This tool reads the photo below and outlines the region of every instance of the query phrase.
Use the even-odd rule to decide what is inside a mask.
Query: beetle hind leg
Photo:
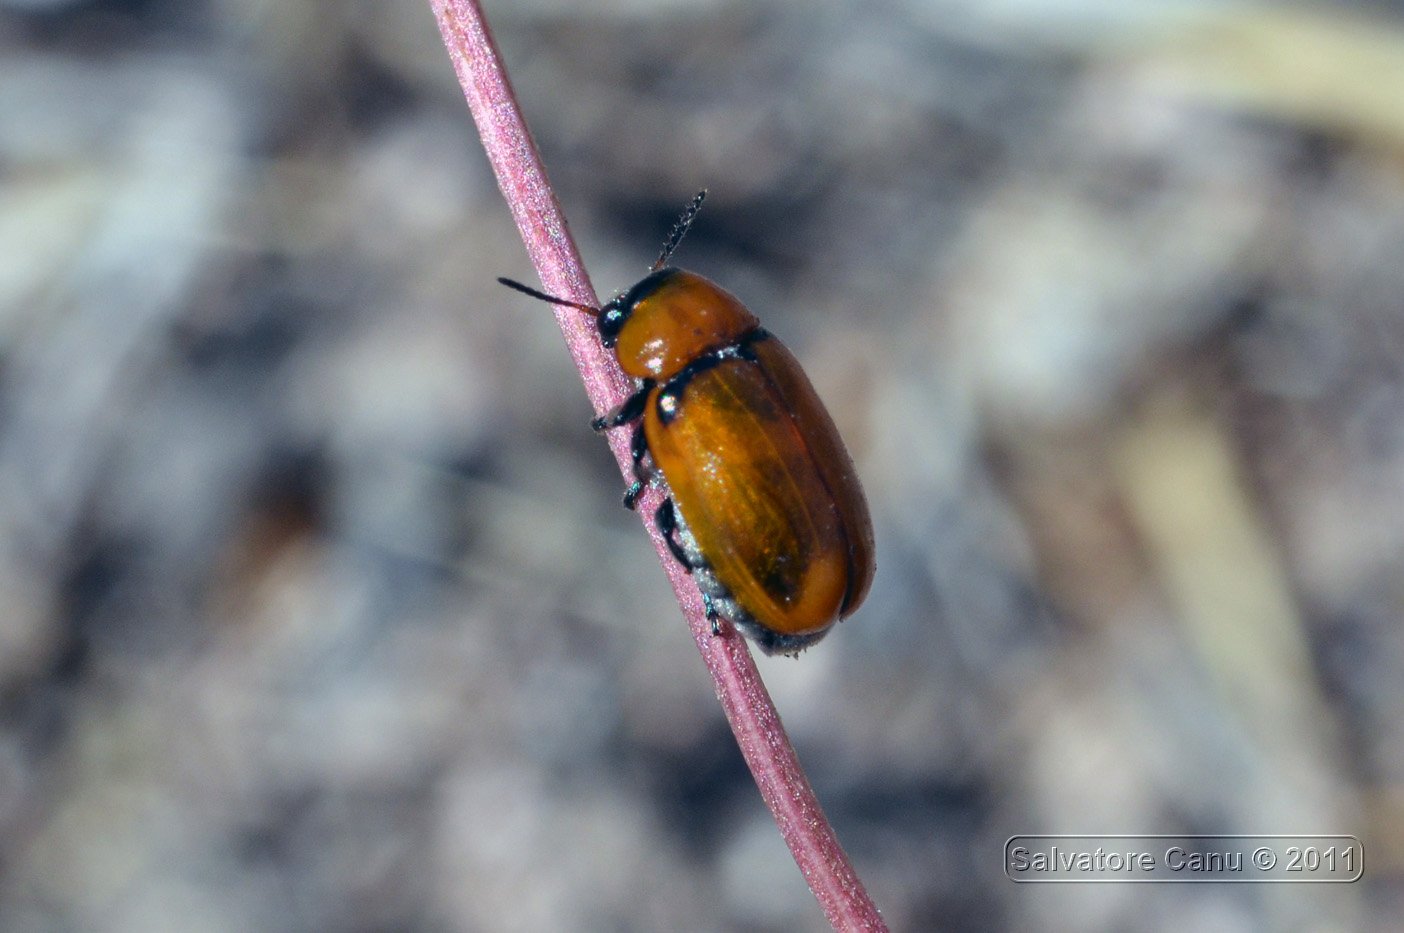
[[[710,623],[711,633],[714,636],[719,636],[721,632],[719,621],[720,615],[713,602],[711,595],[704,591],[702,595],[706,620]]]
[[[655,520],[659,531],[674,557],[689,574],[694,574],[698,582],[702,597],[705,615],[713,636],[719,636],[721,632],[720,621],[723,615],[714,598],[714,592],[721,596],[725,591],[719,587],[705,564],[697,565],[689,555],[688,548],[678,541],[678,535],[681,531],[690,543],[691,535],[680,522],[672,497],[664,501],[655,514]],[[731,604],[730,596],[723,596],[724,603]]]
[[[655,514],[655,522],[659,532],[675,559],[690,573],[694,568],[685,550],[676,538],[676,534],[678,526],[673,499],[669,498],[664,500]],[[712,610],[708,601],[709,617],[713,620],[715,626],[715,614]]]
[[[705,614],[713,637],[726,635],[724,621],[751,635],[767,654],[776,652],[777,643],[767,639],[769,631],[758,624],[716,577],[703,554],[699,551],[683,514],[678,511],[673,499],[669,496],[655,513],[656,525],[674,557],[692,576],[701,592]],[[783,638],[778,644],[780,649],[789,654],[803,646]]]

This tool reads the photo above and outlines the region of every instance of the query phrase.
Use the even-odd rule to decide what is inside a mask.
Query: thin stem
[[[835,930],[886,930],[885,924],[842,849],[805,776],[743,638],[732,630],[715,637],[706,618],[698,588],[670,553],[651,521],[644,522],[715,686],[725,714],[764,799],[807,882]],[[547,293],[597,308],[598,302],[512,91],[508,77],[477,0],[430,0],[447,48],[502,191]],[[632,385],[598,341],[594,321],[574,309],[557,308],[557,318],[597,414],[605,412],[628,396]],[[626,480],[633,478],[627,431],[611,431],[608,440]],[[652,489],[641,499],[639,513],[650,516],[664,494]]]

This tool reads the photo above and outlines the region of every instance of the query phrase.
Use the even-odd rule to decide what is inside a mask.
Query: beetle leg
[[[623,503],[625,507],[631,510],[635,509],[637,499],[642,493],[644,489],[653,479],[653,475],[643,465],[643,460],[648,452],[647,442],[643,424],[641,422],[635,429],[631,442],[631,456],[635,479],[626,492]]]
[[[660,533],[676,560],[690,573],[693,568],[682,547],[676,540],[675,535],[677,526],[673,500],[669,498],[664,501],[655,514],[655,522]]]
[[[649,478],[642,464],[643,459],[648,453],[648,445],[643,423],[641,422],[637,425],[631,440],[631,457],[636,480],[645,481]]]
[[[591,420],[591,428],[597,432],[608,430],[636,420],[642,415],[649,393],[653,386],[652,380],[645,380],[642,385],[621,404],[604,415]]]
[[[709,621],[712,635],[718,637],[721,633],[719,622],[719,614],[714,605],[711,596],[704,592],[702,595],[704,607],[705,617]]]

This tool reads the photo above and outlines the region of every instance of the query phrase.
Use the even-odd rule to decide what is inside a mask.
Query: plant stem
[[[832,925],[841,930],[886,930],[886,926],[841,847],[804,774],[743,637],[728,626],[721,635],[712,635],[697,587],[669,551],[651,521],[644,522],[674,590],[743,755],[803,875]],[[429,0],[499,184],[546,292],[583,303],[599,305],[512,90],[478,0]],[[572,309],[557,307],[555,314],[597,413],[603,413],[626,398],[633,387],[599,341],[593,320]],[[611,431],[608,441],[626,480],[633,479],[627,431]],[[653,488],[640,500],[640,514],[650,516],[664,494]]]

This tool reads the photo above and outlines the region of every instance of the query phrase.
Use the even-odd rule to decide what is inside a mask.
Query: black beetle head
[[[624,304],[624,296],[619,296],[607,303],[601,310],[597,318],[599,331],[602,343],[607,348],[614,347],[620,331],[627,320],[630,307]]]

